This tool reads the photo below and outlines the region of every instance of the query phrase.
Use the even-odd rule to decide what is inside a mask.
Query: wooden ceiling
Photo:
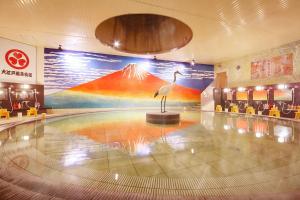
[[[95,36],[95,28],[102,22],[110,17],[131,13],[153,13],[172,17],[181,21],[191,27],[193,34],[193,38],[189,44],[178,50],[158,55],[157,58],[184,61],[189,61],[194,58],[197,62],[208,63],[216,63],[274,47],[300,39],[300,0],[295,0],[0,0],[0,36],[38,46],[57,48],[60,43],[66,49],[71,49],[125,55],[133,55],[119,52],[100,43]]]
[[[185,24],[174,18],[161,15],[151,14],[128,14],[110,18],[101,23],[96,29],[95,35],[102,43],[122,52],[138,54],[158,54],[176,50],[188,44],[192,38],[192,30]]]

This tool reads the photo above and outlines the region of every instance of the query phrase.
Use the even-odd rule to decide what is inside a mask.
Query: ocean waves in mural
[[[90,108],[113,107],[154,107],[160,104],[159,99],[154,99],[153,95],[162,85],[169,84],[173,76],[174,71],[178,70],[182,72],[183,76],[179,77],[168,98],[167,106],[185,106],[199,104],[201,91],[213,80],[213,66],[209,65],[205,65],[191,66],[187,63],[164,61],[153,61],[145,59],[101,54],[72,51],[59,51],[55,49],[45,49],[45,95],[46,105],[55,108]]]

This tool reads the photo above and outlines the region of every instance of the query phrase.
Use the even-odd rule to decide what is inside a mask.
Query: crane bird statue
[[[159,95],[162,95],[161,104],[161,113],[165,113],[166,112],[165,107],[166,103],[166,99],[168,95],[172,89],[175,84],[176,80],[176,75],[178,74],[182,75],[179,71],[175,71],[174,74],[174,79],[172,83],[161,86],[158,91],[156,91],[155,95],[154,93],[154,98]],[[164,105],[163,107],[163,103],[164,101]]]

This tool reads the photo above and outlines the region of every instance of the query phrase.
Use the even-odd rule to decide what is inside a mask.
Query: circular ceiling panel
[[[138,54],[156,54],[166,52],[183,47],[191,41],[193,34],[191,28],[184,23],[174,18],[153,14],[128,14],[124,15],[113,17],[106,20],[99,24],[95,32],[96,38],[102,43],[112,47],[117,50],[124,52]]]

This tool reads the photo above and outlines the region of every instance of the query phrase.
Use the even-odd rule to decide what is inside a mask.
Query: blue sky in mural
[[[80,84],[88,82],[122,69],[128,64],[135,63],[140,67],[154,75],[166,81],[172,81],[173,77],[173,72],[177,70],[184,74],[182,76],[178,76],[177,84],[188,87],[203,90],[210,84],[214,77],[213,65],[197,64],[191,67],[190,63],[140,58],[111,55],[78,51],[51,49],[45,47],[44,54],[45,61],[44,65],[45,87],[45,91],[46,95],[70,88]]]

